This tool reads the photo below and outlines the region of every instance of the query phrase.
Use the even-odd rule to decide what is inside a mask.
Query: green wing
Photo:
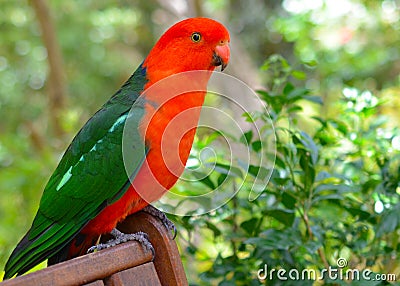
[[[37,264],[46,259],[73,239],[78,232],[92,219],[98,215],[105,207],[119,199],[125,192],[129,186],[129,178],[124,165],[122,148],[124,125],[130,119],[129,126],[138,126],[144,113],[143,103],[139,97],[146,82],[146,70],[140,66],[122,87],[84,126],[72,141],[46,186],[35,218],[29,231],[19,243],[11,255],[5,267],[5,278],[9,278],[17,274],[22,274]],[[144,143],[137,130],[130,130],[130,143],[136,151],[135,156],[131,156],[130,168],[131,172],[130,176],[134,177],[144,161],[146,154]],[[133,106],[133,112],[129,112]]]

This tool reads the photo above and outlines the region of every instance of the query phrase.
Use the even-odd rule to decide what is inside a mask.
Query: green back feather
[[[45,187],[38,211],[31,228],[12,253],[5,267],[5,279],[25,272],[37,264],[46,259],[70,242],[89,221],[95,217],[108,205],[114,202],[122,196],[129,186],[129,176],[134,177],[145,159],[146,153],[144,143],[137,130],[130,130],[129,139],[133,140],[132,144],[135,149],[144,152],[137,152],[130,159],[130,169],[132,173],[128,175],[125,170],[122,146],[124,126],[127,120],[132,120],[128,126],[138,126],[144,113],[143,101],[138,100],[146,82],[146,70],[140,65],[136,71],[121,88],[83,127],[75,137],[62,158],[58,166]],[[133,105],[135,112],[129,113]]]

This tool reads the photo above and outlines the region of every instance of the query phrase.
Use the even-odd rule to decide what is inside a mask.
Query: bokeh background
[[[373,275],[394,273],[400,278],[400,190],[399,186],[400,156],[399,108],[400,104],[400,0],[373,1],[361,0],[316,0],[252,1],[236,0],[118,1],[0,0],[0,270],[18,241],[29,227],[37,208],[43,188],[73,136],[92,114],[110,97],[138,66],[161,34],[171,25],[181,19],[194,16],[207,16],[224,23],[231,32],[232,59],[226,72],[238,78],[257,90],[260,97],[268,106],[269,114],[259,114],[261,119],[274,124],[276,133],[276,155],[275,168],[267,170],[272,179],[258,199],[251,202],[247,199],[252,184],[245,185],[234,198],[221,208],[202,216],[171,216],[179,230],[177,239],[190,285],[282,285],[278,278],[259,280],[256,272],[266,264],[275,269],[313,269],[318,271],[329,266],[337,267],[336,260],[346,258],[345,269],[372,269]],[[196,189],[235,189],[247,174],[255,177],[268,167],[253,165],[249,167],[232,169],[224,160],[224,153],[218,155],[219,168],[196,183],[176,185],[175,191],[189,194]],[[382,285],[381,281],[306,280],[286,281],[285,285]],[[269,150],[261,150],[260,142],[268,138],[258,138],[249,130],[236,141],[246,143],[253,153],[275,158]],[[194,160],[202,148],[219,140],[220,134],[200,132],[193,150]]]

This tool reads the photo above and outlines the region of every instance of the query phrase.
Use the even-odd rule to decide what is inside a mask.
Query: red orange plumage
[[[225,67],[229,60],[229,34],[225,27],[216,21],[205,18],[192,18],[177,23],[162,35],[143,63],[125,84],[85,125],[72,142],[46,186],[39,209],[31,228],[15,249],[6,265],[6,278],[22,273],[49,256],[52,263],[83,254],[99,235],[111,232],[119,221],[123,220],[126,216],[142,209],[151,202],[157,199],[173,186],[183,171],[190,152],[206,91],[207,83],[212,71],[218,66]],[[125,171],[122,149],[123,124],[132,119],[136,134],[133,145],[140,145],[132,151],[142,149],[147,152],[133,153],[134,172],[130,174],[120,174]],[[129,116],[129,110],[135,103],[139,109],[135,116]],[[71,204],[71,210],[64,210],[64,204]],[[175,76],[184,72],[190,72],[180,78]],[[194,74],[196,70],[206,71]]]

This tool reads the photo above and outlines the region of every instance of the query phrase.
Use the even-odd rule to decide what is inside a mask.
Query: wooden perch
[[[171,239],[171,234],[159,220],[146,213],[142,212],[127,217],[117,228],[123,232],[130,233],[141,231],[147,233],[155,250],[155,257],[153,262],[151,252],[145,250],[141,244],[137,242],[129,242],[104,250],[86,255],[48,267],[42,270],[2,282],[0,286],[13,286],[17,285],[32,286],[65,285],[63,286],[76,285],[104,286],[141,285],[160,285],[164,286],[181,285],[188,285],[178,250],[175,241]]]

